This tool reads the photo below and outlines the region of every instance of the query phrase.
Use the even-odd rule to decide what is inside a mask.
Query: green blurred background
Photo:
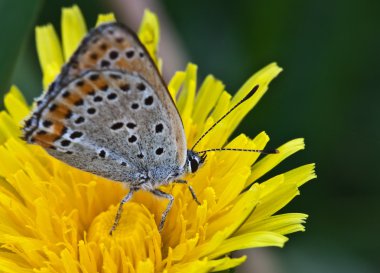
[[[199,65],[200,80],[210,73],[221,79],[232,94],[254,72],[274,60],[285,69],[271,85],[268,93],[240,126],[239,131],[253,136],[264,129],[271,137],[270,146],[275,147],[293,138],[305,137],[308,149],[293,156],[280,165],[274,174],[287,170],[305,163],[316,162],[318,178],[305,185],[300,196],[283,210],[287,212],[304,212],[309,214],[306,232],[292,235],[285,248],[251,252],[250,262],[264,265],[251,268],[246,267],[238,272],[276,273],[353,272],[380,272],[380,212],[380,175],[377,167],[380,148],[380,126],[377,120],[380,116],[380,94],[377,81],[380,77],[379,59],[380,39],[380,2],[367,0],[307,1],[300,0],[284,1],[215,0],[207,1],[144,1],[140,0],[84,1],[0,0],[0,32],[2,36],[0,46],[0,92],[2,97],[13,83],[20,88],[30,101],[41,92],[41,74],[34,44],[34,25],[52,22],[59,32],[61,7],[78,4],[86,18],[88,26],[94,25],[98,13],[115,11],[118,16],[135,28],[142,15],[141,6],[146,5],[163,16],[167,28],[163,27],[161,34],[176,37],[174,41],[179,55],[170,60],[170,53],[163,64],[173,62],[172,69],[184,69],[184,60],[193,62]]]

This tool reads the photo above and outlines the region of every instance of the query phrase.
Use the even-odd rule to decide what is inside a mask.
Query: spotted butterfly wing
[[[177,110],[155,65],[145,48],[134,33],[120,23],[108,23],[95,28],[87,35],[69,61],[62,69],[60,74],[38,101],[36,108],[24,125],[24,137],[28,142],[41,145],[53,156],[77,168],[97,174],[115,181],[130,182],[137,181],[141,175],[153,177],[157,180],[168,181],[168,175],[180,175],[186,160],[186,141],[181,120]]]

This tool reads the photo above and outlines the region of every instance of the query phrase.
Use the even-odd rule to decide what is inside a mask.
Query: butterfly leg
[[[110,230],[109,234],[112,235],[113,231],[115,230],[118,225],[119,221],[120,220],[123,208],[123,205],[131,199],[133,194],[135,190],[131,189],[130,189],[129,193],[122,199],[119,205],[117,213],[115,217],[114,223],[111,229]]]
[[[169,201],[169,202],[165,210],[162,215],[161,220],[159,227],[159,230],[162,231],[167,215],[171,209],[172,205],[173,205],[174,197],[170,194],[169,194],[157,189],[156,189],[152,191],[151,192],[155,195],[164,198],[168,199]]]
[[[175,180],[174,183],[183,184],[184,184],[188,185],[189,190],[195,202],[199,205],[201,205],[201,204],[197,198],[197,197],[194,190],[193,189],[191,185],[189,185],[187,184],[189,183],[185,180]]]

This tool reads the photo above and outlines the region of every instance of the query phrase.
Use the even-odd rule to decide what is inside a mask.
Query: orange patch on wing
[[[87,82],[81,87],[77,89],[83,94],[86,95],[88,95],[94,92],[94,87],[90,84]]]
[[[129,69],[130,67],[130,63],[127,62],[125,58],[121,58],[115,63],[115,67],[116,66],[120,68]]]
[[[49,109],[48,118],[54,120],[64,119],[71,111],[70,110],[68,107],[62,104],[55,104],[54,107]]]
[[[57,122],[56,121],[53,125],[52,131],[53,129],[53,135],[60,136],[62,136],[65,130],[65,126],[61,123]]]
[[[45,134],[36,134],[33,138],[34,142],[39,145],[40,145],[45,148],[50,148],[55,145],[53,145],[54,141],[56,141],[58,137],[58,136],[54,134],[47,133]]]
[[[82,98],[81,96],[75,93],[71,93],[68,97],[65,98],[65,102],[70,105],[74,105],[77,101],[81,100]]]
[[[98,48],[102,51],[106,51],[110,46],[108,42],[106,42],[103,40],[100,41],[102,42],[99,42]]]
[[[92,67],[94,67],[96,65],[97,61],[97,59],[95,60],[92,58],[88,56],[87,56],[83,58],[83,61],[88,65]]]
[[[132,45],[128,39],[127,37],[124,37],[124,33],[119,33],[115,39],[115,45],[118,49],[123,50],[132,47]]]
[[[45,148],[53,148],[54,146],[54,142],[58,139],[65,133],[66,129],[66,128],[62,123],[58,122],[54,122],[52,126],[52,131],[49,132],[43,131],[36,132],[33,137],[33,141]]]
[[[79,72],[77,73],[79,73],[84,70],[93,69],[94,67],[94,65],[87,63],[82,63],[77,71]]]
[[[102,76],[103,77],[100,77],[96,80],[94,81],[95,85],[99,88],[97,89],[101,89],[105,86],[107,86],[107,84],[106,79]]]

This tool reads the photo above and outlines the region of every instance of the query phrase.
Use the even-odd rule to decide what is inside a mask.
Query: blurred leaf
[[[31,33],[40,10],[44,1],[45,0],[27,0],[29,1],[21,0],[0,0],[0,10],[1,14],[0,19],[0,32],[3,36],[2,41],[0,44],[0,94],[3,94],[10,88],[11,82],[17,61],[24,47],[26,40]]]

